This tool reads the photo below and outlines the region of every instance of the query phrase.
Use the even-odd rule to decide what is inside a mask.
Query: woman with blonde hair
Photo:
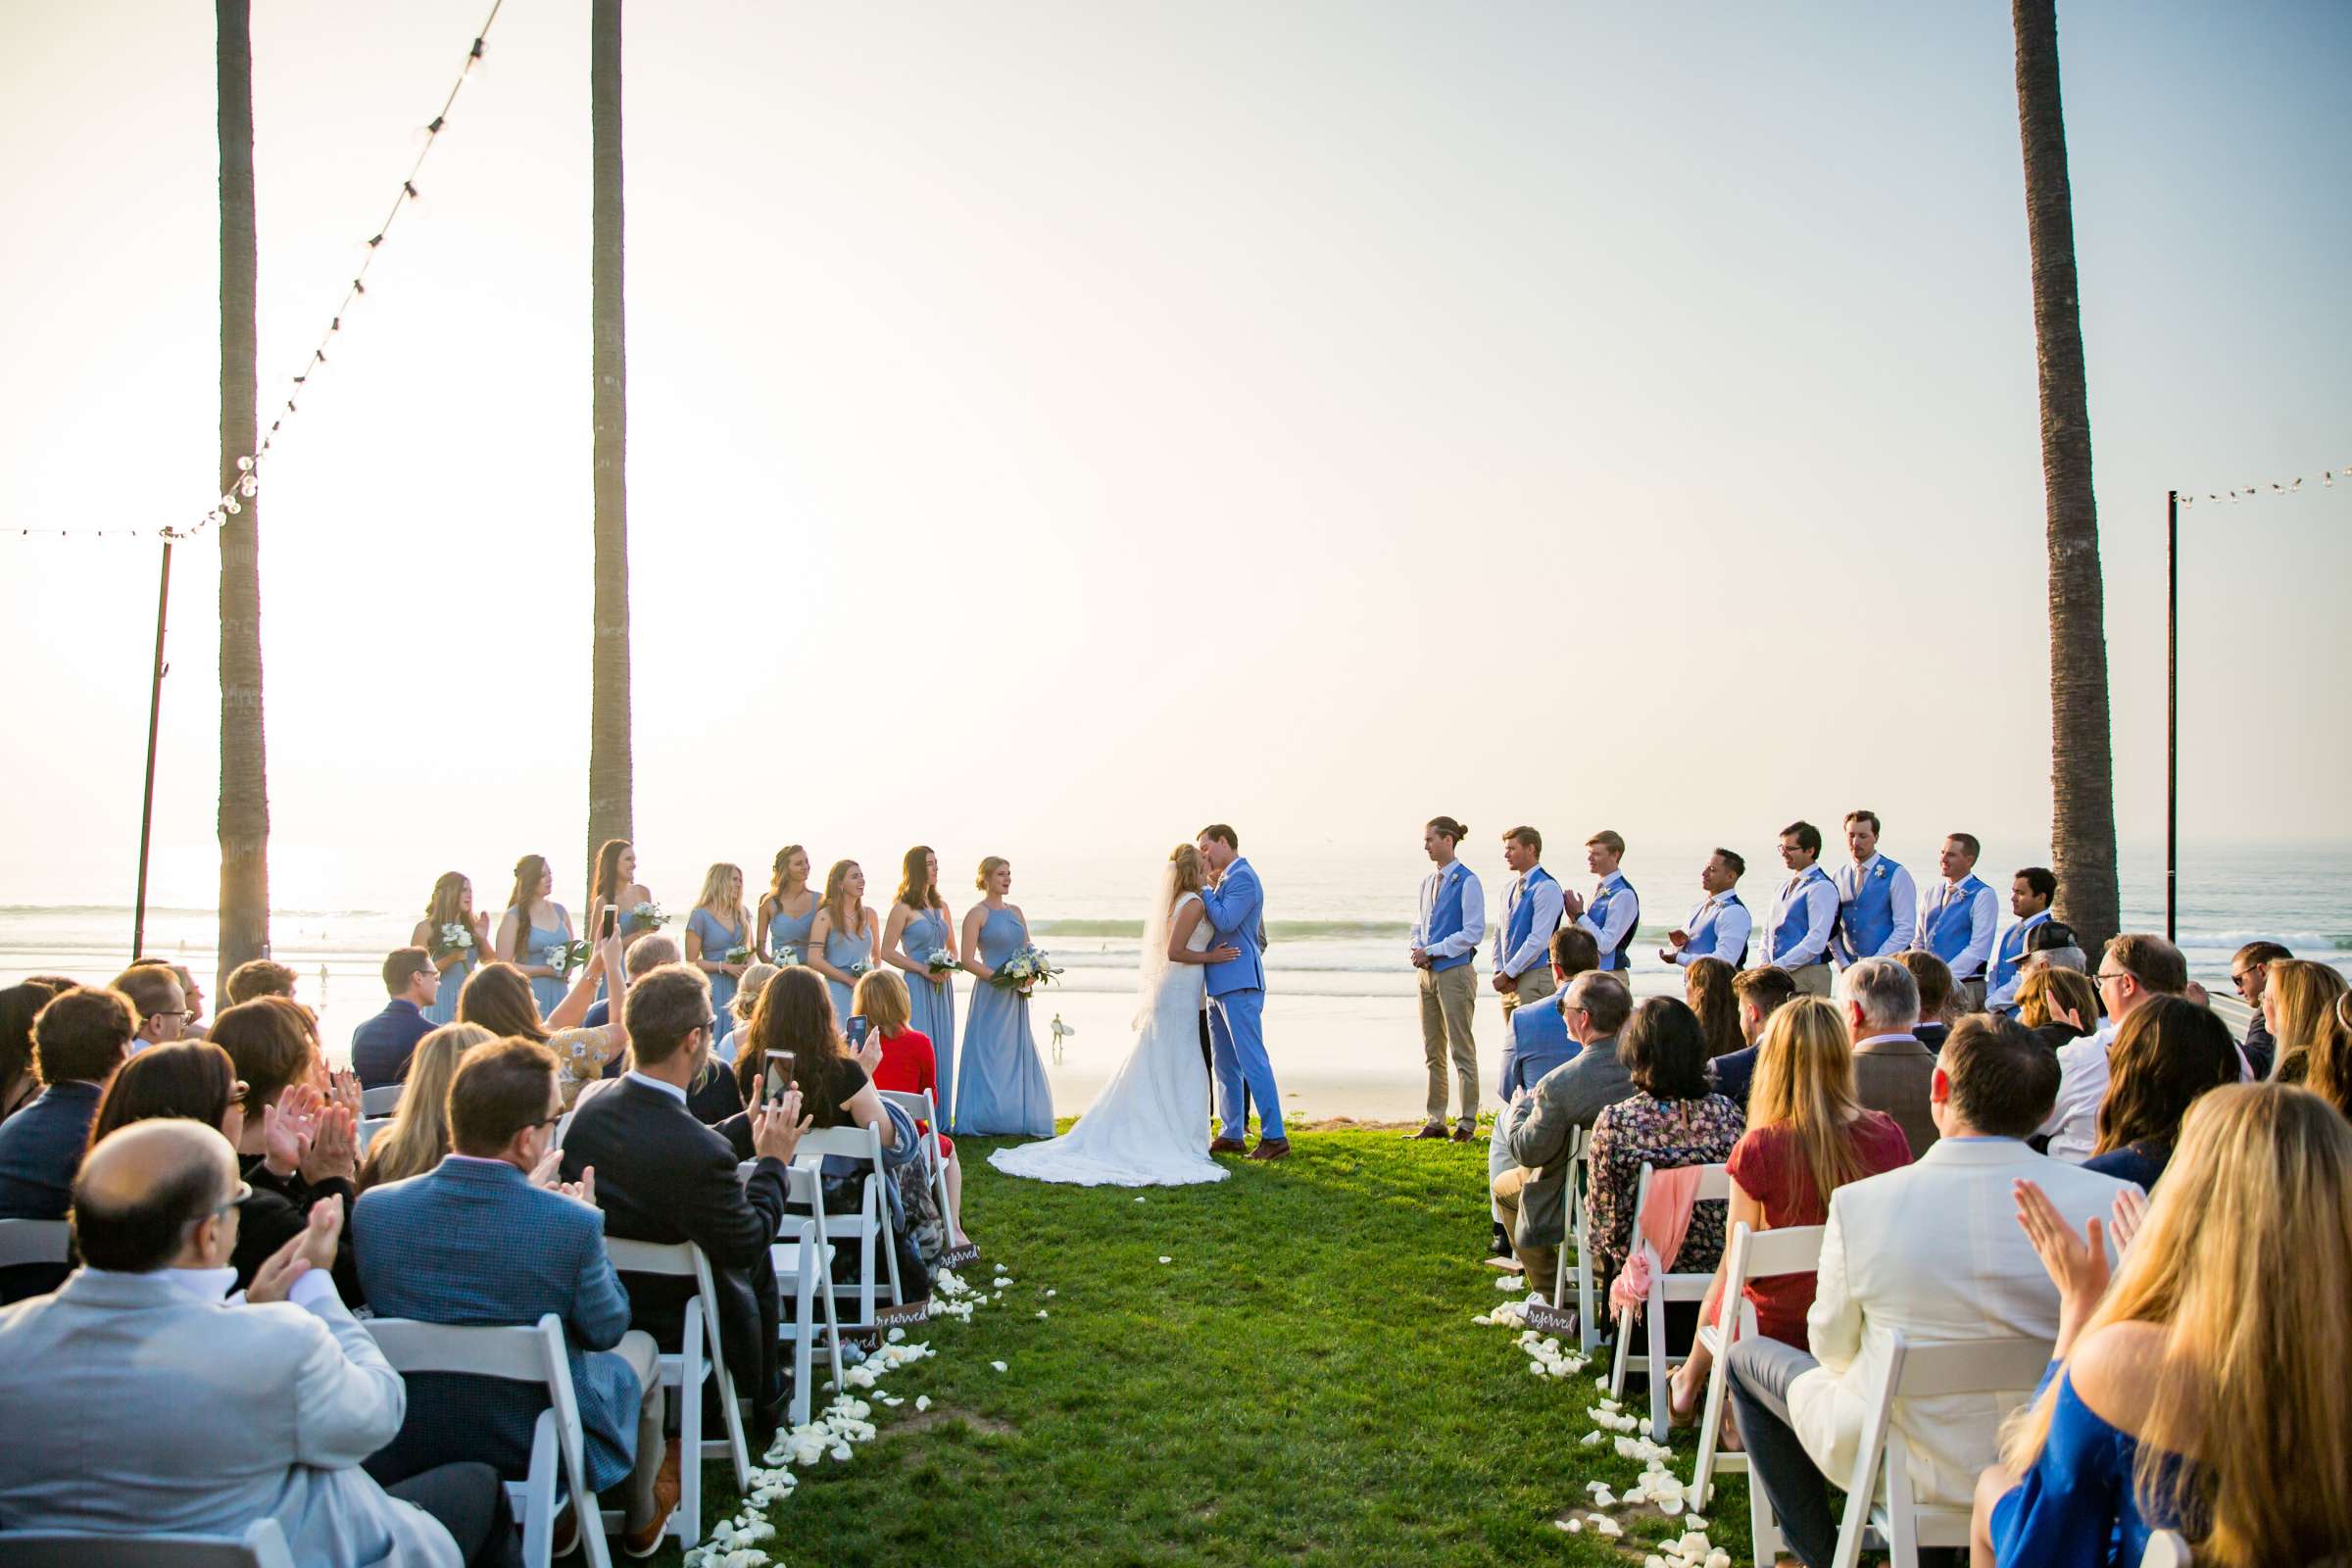
[[[535,985],[517,965],[498,961],[483,965],[464,984],[459,1003],[459,1021],[481,1025],[497,1037],[518,1037],[547,1046],[557,1056],[559,1086],[564,1107],[570,1108],[583,1086],[601,1079],[606,1065],[621,1055],[627,1046],[624,1000],[627,987],[622,938],[616,935],[601,945],[573,978],[570,990],[543,1019],[537,1005]],[[590,1027],[580,1026],[604,978],[612,975],[612,990],[608,1024]]]
[[[2018,994],[2020,1021],[2055,1048],[2096,1032],[2101,1015],[2097,987],[2090,977],[2079,971],[2041,963],[2027,971]]]
[[[781,968],[806,963],[809,934],[819,900],[808,884],[812,863],[805,848],[796,844],[783,847],[773,858],[770,889],[761,897],[754,919],[760,942],[760,956]]]
[[[1686,967],[1686,1002],[1698,1018],[1707,1043],[1707,1053],[1710,1059],[1744,1050],[1747,1044],[1741,1032],[1739,1002],[1733,985],[1738,971],[1727,961],[1710,956],[1692,959]]]
[[[1012,880],[1010,862],[994,855],[981,860],[976,885],[983,897],[965,914],[960,948],[963,968],[975,978],[965,1023],[957,1108],[949,1124],[957,1133],[977,1136],[1011,1135],[1050,1139],[1054,1129],[1052,1091],[1031,1029],[1028,987],[998,981],[997,970],[1031,944],[1024,914],[1006,900]],[[1144,951],[1148,968],[1153,949],[1148,940]]]
[[[566,997],[564,971],[549,961],[553,950],[566,948],[576,939],[571,920],[564,906],[551,901],[554,882],[552,865],[545,857],[534,854],[521,857],[514,868],[514,885],[497,934],[496,953],[529,982],[540,1014],[552,1014]]]
[[[1773,1011],[1761,1040],[1747,1108],[1747,1125],[1728,1158],[1731,1192],[1728,1222],[1761,1230],[1824,1224],[1835,1189],[1853,1181],[1907,1165],[1912,1157],[1905,1135],[1889,1115],[1863,1107],[1857,1098],[1850,1037],[1835,1004],[1825,999],[1799,995]],[[1761,1335],[1801,1348],[1807,1344],[1806,1319],[1818,1283],[1813,1274],[1791,1274],[1749,1281],[1744,1298],[1754,1306]],[[1673,1375],[1671,1400],[1676,1419],[1687,1417],[1705,1389],[1713,1357],[1703,1343],[1693,1343],[1690,1358]],[[1725,1263],[1719,1263],[1713,1296],[1721,1296]]]
[[[2137,1564],[2155,1528],[2182,1530],[2200,1564],[2230,1568],[2340,1561],[2352,1535],[2352,1316],[2343,1309],[2344,1281],[2352,1278],[2352,1127],[2316,1096],[2286,1085],[2234,1085],[2203,1095],[2185,1116],[2170,1178],[2139,1216],[2134,1193],[2118,1200],[2115,1220],[2124,1250],[2112,1277],[2101,1220],[2092,1217],[2080,1235],[2034,1183],[2020,1183],[2017,1215],[2060,1292],[2060,1318],[2053,1358],[2036,1397],[2005,1427],[2000,1464],[1984,1471],[1977,1489],[1972,1552],[1977,1565]]]
[[[491,956],[487,912],[475,913],[470,880],[459,871],[447,871],[435,881],[424,916],[413,930],[409,945],[424,949],[442,977],[435,1001],[421,1012],[429,1023],[446,1024],[454,1020],[460,988],[472,971]]]
[[[685,961],[705,971],[710,984],[711,1004],[716,1014],[726,1015],[748,963],[732,956],[751,947],[751,918],[743,904],[744,877],[739,866],[717,862],[710,867],[695,906],[686,923],[683,947]]]
[[[2315,1060],[2323,1055],[2340,1059],[2344,1050],[2336,1008],[2348,990],[2346,979],[2330,965],[2290,958],[2271,959],[2261,1004],[2265,1023],[2277,1045],[2271,1078],[2285,1083],[2307,1083]]]
[[[939,890],[939,859],[930,847],[917,845],[903,858],[902,880],[884,925],[880,951],[882,958],[903,972],[910,1008],[909,1028],[929,1039],[935,1055],[938,1103],[945,1118],[953,1104],[956,1049],[955,973],[960,966],[951,910]],[[946,967],[933,967],[937,957]]]
[[[763,961],[755,961],[746,967],[730,1005],[720,1016],[718,1037],[713,1046],[713,1054],[731,1064],[738,1053],[737,1037],[752,1017],[760,993],[782,971],[777,965]]]
[[[392,1125],[380,1132],[368,1147],[356,1183],[361,1194],[376,1185],[421,1175],[433,1169],[452,1150],[446,1104],[450,1081],[466,1051],[498,1038],[488,1028],[476,1023],[449,1023],[433,1030],[419,1040],[410,1059]]]
[[[823,977],[830,989],[836,1017],[845,1020],[852,1015],[854,988],[858,977],[875,966],[879,925],[873,911],[862,902],[867,879],[858,861],[846,859],[834,863],[825,880],[823,897],[809,928],[807,963]]]

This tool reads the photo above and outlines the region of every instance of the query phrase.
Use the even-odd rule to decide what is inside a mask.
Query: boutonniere
[[[1888,873],[1886,865],[1883,861],[1874,868],[1873,877],[1879,879],[1885,879]]]

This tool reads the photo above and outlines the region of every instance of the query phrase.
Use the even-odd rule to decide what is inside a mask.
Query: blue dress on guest
[[[873,956],[862,929],[847,932],[837,929],[828,932],[824,947],[824,957],[827,962],[845,971],[851,971],[857,963],[871,963]],[[854,988],[827,976],[827,984],[831,994],[837,1021],[844,1029],[853,1011]]]
[[[905,974],[910,1001],[910,1028],[931,1039],[936,1062],[936,1096],[946,1132],[958,1131],[953,1120],[956,1046],[955,996],[952,971],[935,979],[923,973]],[[946,912],[932,907],[910,917],[903,931],[900,951],[922,963],[932,952],[949,947],[950,929]]]
[[[702,958],[709,961],[724,961],[728,951],[746,945],[745,927],[725,925],[706,907],[697,906],[689,917],[687,929],[700,940]],[[712,1008],[724,1020],[738,989],[738,978],[722,973],[707,972]]]
[[[807,963],[808,938],[816,912],[821,906],[819,901],[812,899],[806,913],[796,917],[778,909],[770,919],[768,949],[781,961],[783,954],[789,953],[796,963]]]
[[[464,983],[479,964],[478,951],[469,950],[459,961],[443,971],[438,992],[432,1004],[422,1010],[422,1015],[427,1022],[436,1026],[456,1021],[458,1004]]]
[[[554,929],[540,928],[530,922],[526,913],[517,922],[530,925],[522,963],[545,964],[545,950],[573,940],[567,933],[568,919],[563,906],[555,905],[559,925]],[[545,1019],[566,997],[569,987],[564,979],[548,976],[531,978],[530,984],[541,1018]]]
[[[2005,1568],[2131,1568],[2139,1563],[2154,1528],[2180,1528],[2175,1519],[2143,1520],[2133,1481],[2137,1441],[2100,1418],[2082,1399],[2054,1360],[2042,1380],[2045,1389],[2053,1376],[2060,1377],[2048,1434],[2040,1453],[2016,1487],[1996,1500],[1988,1525],[1996,1559]]]
[[[961,1081],[953,1128],[957,1134],[1051,1137],[1054,1130],[1051,1088],[1031,1031],[1028,999],[1007,988],[984,982],[974,987],[964,1027]],[[998,969],[1027,943],[1026,926],[1008,907],[989,911],[981,927],[976,957],[988,969]]]

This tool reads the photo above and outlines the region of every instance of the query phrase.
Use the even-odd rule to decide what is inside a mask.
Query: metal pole
[[[154,656],[151,677],[150,713],[142,806],[132,955],[134,960],[142,956],[147,897],[149,861],[160,708],[161,683],[167,668],[164,657],[172,546],[167,538],[162,553]]]
[[[2179,612],[2178,531],[2179,492],[2168,490],[2167,711],[2166,822],[2166,937],[2169,943],[2177,941],[2178,820],[2178,636]]]

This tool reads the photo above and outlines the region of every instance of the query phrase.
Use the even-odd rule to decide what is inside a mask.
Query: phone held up
[[[847,1044],[852,1054],[862,1051],[869,1032],[869,1021],[864,1014],[852,1014],[848,1020]]]
[[[766,1057],[762,1099],[765,1103],[772,1105],[781,1101],[793,1086],[795,1067],[795,1054],[789,1052],[774,1052]]]
[[[616,934],[617,911],[615,906],[607,906],[602,911],[599,923],[598,934],[599,942],[609,941]]]

